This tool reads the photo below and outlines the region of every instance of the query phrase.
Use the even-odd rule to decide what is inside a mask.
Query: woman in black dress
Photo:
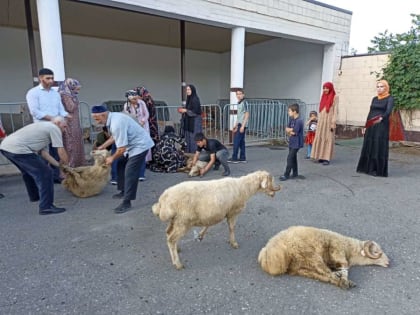
[[[182,120],[182,126],[181,126],[183,134],[187,143],[186,152],[189,153],[195,153],[197,148],[196,143],[194,138],[196,133],[202,132],[201,102],[199,98],[195,87],[191,84],[186,86],[186,92],[187,96],[185,108],[180,108],[179,112],[183,114]]]
[[[373,98],[371,104],[365,127],[363,146],[357,168],[357,172],[364,173],[374,176],[388,177],[388,171],[389,139],[389,118],[394,105],[394,99],[389,93],[389,86],[388,82],[384,80],[378,81],[376,86],[378,95]]]

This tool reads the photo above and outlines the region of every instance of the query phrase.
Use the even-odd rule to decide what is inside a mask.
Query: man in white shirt
[[[52,87],[54,83],[54,75],[53,71],[47,68],[43,68],[39,70],[39,85],[30,89],[27,93],[26,96],[27,103],[34,122],[45,121],[52,121],[56,116],[67,117],[71,116],[66,112],[62,103],[60,94],[54,89]],[[56,184],[61,182],[59,169],[51,165],[53,169],[54,181]],[[59,160],[57,150],[50,146],[50,155],[54,157],[54,159]]]

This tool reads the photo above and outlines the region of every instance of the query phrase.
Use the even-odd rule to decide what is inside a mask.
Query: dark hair
[[[173,133],[175,133],[175,130],[173,126],[166,126],[164,130],[164,134]]]
[[[39,76],[44,75],[54,75],[53,71],[51,69],[45,68],[41,68],[43,69],[40,69],[38,74]]]
[[[299,104],[295,103],[288,106],[288,108],[292,111],[298,113],[299,113]]]
[[[317,117],[317,111],[310,111],[309,115],[311,115],[309,116],[313,115]]]
[[[205,139],[206,139],[206,138],[203,133],[200,132],[196,134],[194,138],[195,141],[201,141]]]
[[[243,88],[238,88],[235,90],[235,94],[237,92],[241,92],[242,94],[246,94],[245,93]]]

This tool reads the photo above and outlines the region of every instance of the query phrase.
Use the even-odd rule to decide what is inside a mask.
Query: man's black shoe
[[[130,201],[127,202],[125,201],[122,203],[114,209],[114,212],[118,214],[124,213],[130,209],[131,208],[131,204]]]
[[[56,214],[61,213],[66,211],[66,209],[64,208],[60,208],[53,205],[48,209],[45,209],[39,210],[39,214],[42,215]]]
[[[215,164],[213,168],[213,170],[217,171],[218,169],[219,171],[220,165]]]
[[[54,179],[54,183],[57,184],[61,184],[62,183],[62,179]]]
[[[229,176],[230,175],[230,171],[228,170],[229,171],[224,171],[222,174],[222,176]]]
[[[285,181],[289,179],[289,177],[287,176],[283,176],[285,175],[281,176],[280,179],[279,177],[280,181]]]
[[[115,199],[122,199],[124,196],[124,192],[122,191],[118,193],[113,195],[112,198]]]

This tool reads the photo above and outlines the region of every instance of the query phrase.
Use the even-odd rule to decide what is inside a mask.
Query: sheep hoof
[[[347,280],[343,278],[341,278],[338,285],[339,285],[340,288],[344,289],[348,289],[356,286],[357,285],[353,282],[349,280]]]
[[[237,242],[232,242],[230,243],[232,248],[237,249],[239,248],[239,246]]]
[[[175,264],[175,268],[178,270],[180,270],[184,268],[183,264],[179,263],[180,264]]]

